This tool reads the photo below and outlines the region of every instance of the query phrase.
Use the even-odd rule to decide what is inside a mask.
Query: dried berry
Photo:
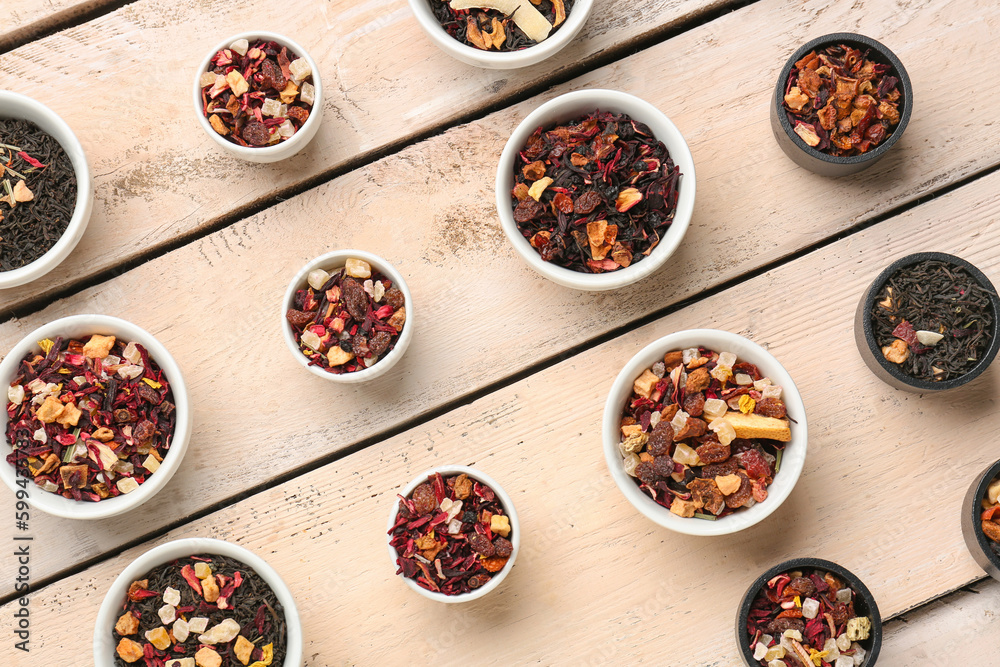
[[[686,395],[683,402],[683,409],[690,415],[696,417],[701,416],[703,412],[705,400],[705,395],[700,391],[697,393]]]
[[[394,311],[397,310],[404,305],[404,295],[402,291],[395,287],[391,287],[385,293],[385,298],[386,302]]]
[[[311,322],[316,315],[316,313],[291,309],[286,312],[286,318],[293,327],[302,328]]]
[[[287,81],[281,70],[280,66],[274,61],[270,59],[265,59],[261,64],[261,74],[260,83],[262,88],[266,89],[270,88],[274,91],[280,92],[285,88]]]
[[[816,592],[816,585],[810,578],[804,577],[795,577],[787,585],[785,589],[786,593],[803,597],[813,596]]]
[[[720,463],[717,463],[704,466],[701,470],[703,477],[709,477],[728,476],[736,473],[738,469],[738,463],[734,458],[730,458]]]
[[[593,191],[587,191],[580,195],[574,203],[573,212],[579,215],[588,215],[603,202],[599,194]]]
[[[390,334],[384,331],[377,331],[371,338],[368,343],[371,354],[378,356],[380,356],[385,352],[392,340]]]
[[[785,618],[777,618],[767,625],[767,633],[779,636],[787,630],[795,630],[801,632],[805,629],[805,624],[801,619],[784,617]]]
[[[728,508],[735,509],[745,506],[747,502],[752,499],[752,486],[750,481],[746,474],[739,469],[736,474],[741,478],[740,486],[737,491],[725,497],[725,502]]]
[[[488,538],[484,535],[476,533],[470,536],[468,541],[473,550],[482,556],[489,557],[493,555],[495,550],[493,545]]]
[[[767,417],[778,418],[785,418],[787,411],[783,402],[774,398],[762,398],[756,402],[754,412]]]
[[[412,495],[416,512],[420,515],[424,515],[434,511],[438,504],[434,491],[430,484],[425,483],[418,486],[414,491]]]
[[[770,476],[770,467],[759,450],[755,449],[749,449],[739,454],[739,460],[751,479],[762,479]]]
[[[266,146],[270,141],[270,132],[264,124],[256,120],[249,120],[243,127],[241,135],[246,142],[252,146]]]
[[[505,558],[509,558],[513,551],[513,546],[511,541],[502,537],[496,537],[493,542],[494,552],[497,557]]]
[[[654,456],[663,456],[668,454],[672,446],[673,438],[673,429],[670,423],[666,421],[660,421],[653,429],[649,436],[647,443],[647,451]]]
[[[726,460],[730,457],[730,446],[719,443],[706,443],[695,448],[699,458],[703,463],[708,464],[720,463]]]

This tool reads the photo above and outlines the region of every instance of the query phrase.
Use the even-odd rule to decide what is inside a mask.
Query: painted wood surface
[[[0,18],[0,52],[7,51],[15,44],[22,44],[66,22],[79,21],[88,13],[110,5],[113,0],[7,0],[3,3],[2,14]]]
[[[27,287],[5,291],[0,306],[5,310],[36,302],[40,296],[190,239],[192,235],[236,219],[259,206],[421,136],[507,103],[573,70],[578,62],[612,53],[654,29],[670,25],[706,6],[704,2],[649,2],[622,12],[620,3],[600,3],[581,37],[542,67],[495,73],[459,64],[424,39],[403,2],[313,4],[312,10],[289,18],[286,30],[308,46],[325,76],[327,96],[323,128],[305,152],[279,165],[248,165],[224,156],[196,125],[191,98],[193,67],[220,37],[254,24],[271,24],[273,2],[256,0],[237,13],[223,0],[179,4],[171,0],[140,0],[102,18],[17,49],[0,60],[0,87],[29,91],[65,117],[88,151],[98,192],[90,228],[75,253],[54,272]],[[638,94],[663,109],[687,137],[702,179],[697,225],[752,223],[760,217],[781,217],[790,240],[813,242],[824,236],[823,224],[834,218],[841,225],[868,218],[998,162],[993,132],[973,131],[996,123],[996,109],[977,100],[989,97],[989,79],[978,74],[978,65],[993,57],[1000,7],[988,0],[843,3],[815,0],[799,3],[764,0],[557,87],[474,128],[488,134],[494,122],[500,141],[473,141],[437,161],[428,177],[439,174],[452,192],[460,171],[495,165],[503,140],[520,119],[552,93],[583,87],[610,87]],[[846,181],[829,181],[801,171],[782,155],[771,137],[766,110],[778,70],[797,45],[812,36],[840,30],[861,30],[885,41],[905,61],[916,91],[916,108],[906,136],[876,170]],[[751,233],[740,240],[740,252],[766,252],[777,241]],[[730,263],[731,236],[714,236],[718,270]],[[952,90],[961,89],[969,104],[957,105]],[[406,48],[386,49],[385,44],[406,44]]]
[[[971,384],[942,396],[899,393],[873,379],[854,347],[851,321],[859,294],[890,257],[921,250],[943,250],[965,257],[993,276],[1000,272],[995,221],[1000,205],[996,174],[570,358],[417,427],[206,516],[49,586],[31,598],[42,658],[57,665],[73,650],[56,638],[88,632],[103,591],[121,567],[142,550],[172,537],[203,535],[235,540],[269,559],[290,584],[303,611],[310,664],[400,664],[416,653],[449,662],[485,662],[497,655],[491,637],[503,636],[505,660],[561,662],[570,648],[575,662],[615,663],[668,654],[673,665],[732,665],[737,661],[731,625],[739,598],[757,573],[786,558],[813,554],[843,564],[864,580],[889,618],[982,577],[961,539],[958,516],[967,483],[998,454],[990,439],[1000,420],[994,408],[1000,377],[993,368]],[[786,503],[758,527],[722,539],[674,535],[639,516],[609,480],[598,431],[607,390],[620,367],[645,344],[674,330],[706,325],[741,332],[766,347],[795,378],[806,406],[811,439],[804,474]],[[394,578],[384,544],[385,523],[396,491],[418,473],[435,465],[455,462],[477,466],[498,480],[513,497],[523,527],[523,549],[511,574],[493,596],[458,609],[423,600]],[[77,542],[64,531],[37,535],[35,546]],[[938,232],[938,220],[948,219],[952,233],[945,239]],[[194,455],[194,467],[204,468],[205,455]],[[905,511],[917,494],[920,511]],[[176,505],[163,503],[161,513],[174,514]],[[538,628],[559,628],[558,639]]]

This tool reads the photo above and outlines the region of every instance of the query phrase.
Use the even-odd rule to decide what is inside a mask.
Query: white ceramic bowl
[[[208,52],[195,73],[193,85],[193,99],[196,118],[203,129],[218,145],[233,156],[252,162],[265,163],[275,162],[291,157],[301,150],[311,141],[318,131],[323,113],[323,93],[320,72],[317,64],[303,47],[293,40],[276,33],[265,31],[246,31],[232,36],[220,42]],[[315,89],[314,104],[306,121],[298,131],[289,139],[270,146],[258,147],[245,147],[228,140],[213,129],[203,111],[200,80],[201,74],[209,70],[210,61],[220,50],[228,48],[235,41],[242,38],[252,42],[257,39],[277,42],[286,47],[298,57],[305,58],[312,70],[312,82]]]
[[[422,588],[412,579],[398,575],[412,590],[431,600],[447,603],[458,603],[472,601],[484,596],[499,586],[512,568],[519,550],[521,535],[520,523],[512,500],[500,485],[490,477],[471,467],[459,465],[446,465],[427,470],[419,475],[400,491],[399,496],[408,497],[421,484],[428,481],[435,473],[440,473],[444,476],[463,474],[490,487],[495,493],[509,518],[512,527],[510,537],[513,549],[508,561],[502,570],[495,574],[485,585],[466,594],[454,595],[447,595]],[[388,534],[392,529],[399,510],[400,502],[398,496],[392,506],[386,530],[388,550],[393,568],[397,569],[398,552],[391,546],[391,536]]]
[[[577,0],[565,21],[556,32],[543,41],[533,46],[518,51],[510,52],[483,51],[460,42],[446,32],[435,16],[428,3],[442,0],[409,0],[410,6],[420,26],[435,44],[445,52],[464,63],[488,69],[514,69],[536,64],[557,53],[576,37],[588,18],[593,7],[593,0]]]
[[[134,341],[143,345],[168,378],[176,409],[175,429],[170,448],[159,469],[133,492],[96,502],[76,501],[41,489],[32,483],[28,485],[28,502],[35,508],[59,517],[77,519],[103,519],[121,514],[145,503],[167,484],[180,465],[189,442],[192,426],[189,395],[183,376],[175,360],[161,343],[145,330],[125,320],[105,315],[87,314],[65,317],[43,325],[26,336],[0,361],[0,386],[7,387],[16,375],[20,362],[29,352],[40,353],[38,341],[59,336],[66,338],[86,336],[93,334],[114,335],[121,340]],[[15,469],[4,460],[0,464],[0,477],[12,491],[17,492]],[[4,459],[13,451],[5,435],[0,446],[0,456]],[[5,408],[0,414],[0,432],[6,432],[8,414]],[[7,405],[8,401],[4,392],[2,404]]]
[[[206,538],[186,538],[160,545],[142,554],[124,569],[111,585],[99,609],[95,625],[93,642],[95,667],[115,667],[114,657],[116,645],[112,631],[121,612],[130,584],[143,577],[155,567],[183,557],[200,554],[216,554],[237,560],[254,569],[272,589],[284,609],[287,637],[287,653],[283,665],[273,667],[300,667],[303,663],[303,641],[301,621],[291,592],[276,571],[261,558],[243,547],[221,540]]]
[[[91,217],[94,194],[90,170],[81,144],[69,126],[50,108],[32,98],[13,92],[0,90],[0,118],[18,118],[30,121],[57,140],[71,161],[77,180],[77,195],[74,211],[66,230],[53,247],[38,259],[18,269],[0,272],[0,288],[8,288],[22,285],[45,275],[65,259],[76,246],[82,237]]]
[[[284,339],[294,358],[305,368],[315,375],[328,380],[347,384],[364,382],[382,376],[399,361],[410,343],[413,331],[413,315],[412,296],[402,275],[384,259],[374,254],[364,251],[348,249],[329,252],[310,261],[299,271],[289,284],[282,303],[281,324]],[[296,290],[306,287],[308,274],[313,270],[319,268],[331,273],[344,267],[348,258],[356,258],[366,261],[374,269],[390,278],[395,286],[402,291],[405,299],[406,321],[393,349],[370,368],[350,373],[335,374],[327,371],[320,367],[309,364],[309,360],[300,352],[290,326],[285,317],[288,310],[293,308]]]
[[[602,425],[603,446],[607,465],[616,484],[631,504],[642,514],[656,523],[679,533],[704,536],[731,534],[749,527],[761,521],[777,509],[791,493],[801,473],[805,460],[808,440],[806,415],[801,396],[791,377],[776,359],[763,348],[742,336],[724,331],[708,329],[691,329],[670,334],[648,345],[628,362],[613,383],[605,407]],[[632,390],[634,380],[669,351],[689,348],[703,346],[718,352],[730,351],[741,360],[755,364],[762,374],[783,388],[782,399],[786,404],[788,415],[796,421],[791,424],[792,440],[786,444],[779,471],[769,487],[766,501],[713,521],[679,517],[657,503],[640,490],[634,479],[625,472],[618,446],[620,439],[620,420]]]
[[[507,142],[500,158],[496,180],[496,204],[502,227],[514,249],[531,268],[560,285],[578,290],[597,291],[616,289],[644,279],[660,268],[678,247],[688,227],[694,207],[696,180],[693,159],[684,138],[674,124],[656,107],[630,94],[612,90],[588,89],[564,94],[542,105],[527,116],[516,128]],[[665,144],[674,163],[680,168],[681,176],[678,199],[673,222],[649,256],[625,268],[610,272],[595,274],[574,271],[542,260],[539,254],[521,234],[514,220],[510,194],[514,184],[513,172],[516,158],[530,135],[540,127],[549,128],[581,117],[597,110],[623,113],[648,126],[656,138]]]

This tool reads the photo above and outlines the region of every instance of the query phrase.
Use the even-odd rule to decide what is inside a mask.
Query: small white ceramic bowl
[[[264,560],[246,548],[221,540],[206,538],[186,538],[162,544],[142,554],[124,569],[111,585],[99,609],[95,625],[93,642],[95,667],[116,667],[114,658],[116,646],[113,636],[113,629],[123,607],[130,584],[141,578],[158,566],[183,557],[201,554],[214,554],[238,560],[256,571],[270,587],[283,607],[286,622],[287,644],[286,660],[280,667],[300,667],[303,663],[303,640],[301,620],[291,592],[276,571]]]
[[[415,478],[400,491],[399,495],[409,497],[418,485],[425,483],[436,473],[446,476],[465,474],[469,477],[484,484],[493,490],[510,520],[511,528],[510,540],[513,550],[504,568],[497,573],[483,586],[468,593],[457,595],[448,595],[427,590],[420,586],[412,579],[398,575],[410,588],[425,597],[438,602],[457,603],[472,601],[484,596],[499,586],[512,568],[519,550],[521,535],[520,523],[512,499],[495,480],[474,468],[460,465],[444,465],[425,471]],[[391,545],[391,532],[399,511],[400,503],[398,496],[391,509],[386,531],[387,546],[393,568],[398,569],[397,561],[399,554]]]
[[[679,246],[691,220],[694,205],[696,181],[693,159],[684,138],[674,124],[658,109],[644,100],[623,92],[599,89],[587,89],[564,94],[542,105],[526,117],[516,128],[504,147],[499,163],[496,180],[496,204],[502,227],[513,247],[526,263],[541,275],[563,286],[584,291],[599,291],[616,289],[644,279],[659,269]],[[511,197],[515,160],[530,135],[541,126],[546,128],[577,119],[596,110],[623,113],[648,126],[658,140],[664,143],[672,160],[680,169],[681,176],[678,199],[673,221],[659,243],[648,257],[625,268],[610,272],[596,274],[574,271],[542,260],[539,254],[522,235],[514,221]]]
[[[311,141],[318,131],[323,113],[323,93],[320,72],[317,64],[303,47],[293,40],[276,33],[265,31],[246,31],[232,36],[220,42],[208,52],[195,73],[193,85],[193,99],[196,118],[203,129],[218,145],[233,156],[252,162],[263,163],[275,162],[291,157],[300,151]],[[220,50],[228,48],[237,39],[246,39],[251,43],[258,39],[273,41],[287,48],[298,57],[305,58],[312,70],[312,82],[315,89],[314,103],[306,121],[298,131],[289,139],[270,146],[256,147],[245,147],[230,141],[216,132],[212,127],[203,111],[200,78],[203,72],[209,71],[210,62]]]
[[[358,250],[347,249],[329,252],[310,261],[299,271],[289,284],[282,303],[281,324],[284,339],[294,358],[305,368],[318,377],[333,381],[347,384],[364,382],[381,376],[399,361],[410,343],[413,330],[413,315],[412,296],[402,275],[386,260],[372,253]],[[394,285],[403,292],[405,301],[406,321],[393,349],[370,368],[350,373],[335,374],[327,371],[320,367],[309,364],[309,360],[301,353],[285,315],[287,311],[294,308],[295,291],[306,287],[308,274],[313,270],[319,268],[331,273],[344,267],[347,260],[353,258],[364,260],[374,269],[390,278]]]
[[[32,483],[28,485],[28,501],[32,506],[49,514],[65,518],[80,519],[103,519],[121,514],[145,503],[167,484],[180,465],[189,442],[192,428],[190,402],[187,388],[179,366],[164,346],[148,332],[132,323],[115,317],[95,314],[85,314],[62,318],[41,326],[23,338],[0,362],[0,386],[7,387],[16,375],[21,361],[28,353],[42,353],[37,341],[60,336],[66,339],[96,334],[113,335],[122,340],[136,342],[143,345],[168,378],[176,409],[175,429],[170,448],[159,469],[133,492],[95,502],[77,501],[44,491]],[[16,470],[3,459],[0,463],[0,477],[14,493],[18,491]],[[13,451],[5,435],[0,446],[0,458],[4,459]],[[0,412],[0,432],[6,432],[8,414],[6,408]],[[9,403],[4,392],[3,405]]]
[[[725,331],[708,329],[691,329],[670,334],[648,345],[629,361],[614,381],[605,406],[602,425],[602,435],[605,458],[614,481],[630,503],[642,514],[656,523],[673,531],[690,535],[711,536],[735,533],[761,521],[777,509],[791,493],[801,473],[805,460],[808,440],[805,408],[800,394],[791,377],[776,359],[763,348],[742,336]],[[632,391],[634,380],[655,363],[662,360],[665,352],[703,346],[718,352],[728,351],[736,354],[739,360],[755,364],[762,374],[783,388],[782,399],[786,405],[789,417],[795,420],[791,425],[792,440],[786,444],[778,472],[768,490],[767,500],[714,521],[679,517],[654,501],[639,488],[634,479],[625,472],[618,446],[620,441],[620,420]]]
[[[464,44],[447,33],[438,21],[430,7],[429,1],[437,2],[442,0],[409,0],[410,6],[420,26],[433,42],[445,52],[464,63],[488,69],[514,69],[537,64],[558,52],[576,37],[587,20],[593,7],[593,0],[577,0],[563,24],[545,40],[537,44],[519,51],[507,52],[485,51]]]
[[[74,211],[66,230],[53,247],[38,259],[18,269],[0,272],[0,289],[18,286],[33,281],[49,272],[65,259],[76,246],[82,237],[91,217],[94,194],[90,170],[81,144],[69,126],[50,108],[32,98],[13,92],[0,90],[0,117],[26,119],[57,140],[71,161],[77,180],[77,195]]]

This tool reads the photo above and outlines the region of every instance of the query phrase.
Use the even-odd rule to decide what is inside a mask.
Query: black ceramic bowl
[[[823,176],[836,177],[853,174],[869,167],[883,157],[901,137],[910,117],[913,103],[913,92],[909,78],[903,65],[889,49],[879,42],[868,37],[853,33],[833,33],[811,40],[798,49],[786,62],[779,75],[772,98],[770,116],[772,130],[779,145],[789,158],[800,166]],[[890,74],[898,79],[902,88],[902,101],[899,109],[900,119],[890,135],[878,147],[856,156],[832,156],[809,146],[795,133],[783,107],[785,88],[791,71],[795,63],[811,51],[839,44],[845,44],[867,53],[871,60],[891,67]]]
[[[951,389],[968,383],[984,372],[993,361],[1000,347],[1000,331],[997,326],[1000,315],[1000,300],[992,283],[980,270],[965,260],[949,254],[936,252],[922,252],[905,256],[895,261],[880,273],[861,297],[855,316],[854,325],[855,340],[862,358],[870,370],[880,379],[895,388],[918,393]],[[990,293],[994,316],[990,344],[982,358],[970,371],[959,377],[937,382],[917,379],[901,371],[897,365],[885,360],[874,334],[870,313],[878,295],[889,278],[899,269],[930,259],[947,262],[964,268],[980,285]]]
[[[741,602],[736,620],[736,639],[744,664],[748,667],[759,667],[760,663],[753,659],[753,651],[749,644],[749,638],[746,628],[751,605],[762,588],[773,578],[781,574],[802,569],[819,569],[833,573],[855,591],[855,612],[860,616],[869,616],[872,625],[869,638],[858,642],[867,651],[861,667],[874,667],[879,656],[882,640],[882,620],[874,597],[865,585],[852,573],[836,563],[816,558],[795,558],[776,565],[757,578],[747,590]],[[791,659],[786,661],[790,664],[799,664]]]
[[[986,496],[987,488],[1000,474],[1000,461],[997,461],[982,472],[971,484],[963,502],[961,521],[962,531],[967,547],[977,564],[996,580],[1000,581],[1000,556],[994,548],[995,544],[986,538],[981,527],[981,517],[982,511],[981,500]]]

